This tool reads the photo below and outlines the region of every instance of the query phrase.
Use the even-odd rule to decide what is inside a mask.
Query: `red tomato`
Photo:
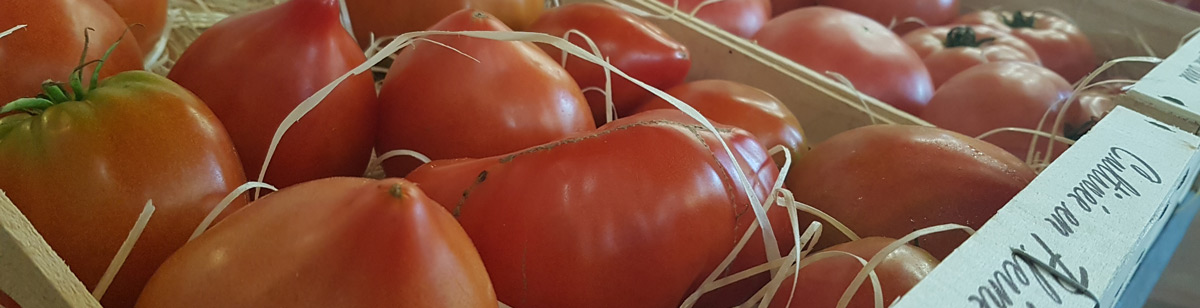
[[[290,112],[305,99],[327,84],[365,61],[365,57],[339,23],[338,2],[334,0],[293,0],[274,7],[224,20],[202,34],[181,56],[168,76],[203,99],[228,128],[248,177],[257,178],[276,130]],[[287,131],[273,156],[264,181],[280,187],[332,176],[361,176],[366,169],[377,130],[377,104],[372,75],[362,74],[346,79],[321,103]]]
[[[792,166],[785,184],[795,192],[796,200],[820,209],[843,223],[860,236],[882,236],[899,238],[917,229],[948,223],[955,223],[978,229],[1034,178],[1035,173],[1018,158],[989,143],[943,129],[919,126],[893,125],[872,125],[843,132],[819,144]],[[920,238],[917,245],[940,259],[945,257],[968,237],[961,233],[939,233]],[[825,246],[848,241],[839,231],[826,232],[819,245]],[[801,226],[809,223],[803,220]]]
[[[773,308],[836,307],[842,295],[863,267],[863,263],[857,259],[846,255],[836,255],[831,257],[815,261],[799,269],[799,273],[785,280],[774,296],[769,307]],[[885,256],[883,261],[873,270],[879,280],[884,304],[893,303],[897,298],[906,293],[931,272],[939,262],[923,249],[909,245],[903,245]],[[823,251],[835,251],[848,252],[869,262],[873,256],[892,243],[895,239],[879,237],[871,237],[833,246]],[[846,308],[874,308],[873,285],[868,278],[855,293]],[[795,282],[794,297],[789,305],[789,295],[793,294],[792,283]]]
[[[704,0],[658,0],[658,1],[674,7],[680,11],[687,14],[695,13],[695,17],[737,36],[748,38],[752,37],[771,17],[771,0],[725,0],[705,5],[696,12],[696,7],[708,1]]]
[[[737,129],[721,128],[736,157],[725,156],[715,137],[677,111],[661,110],[620,119],[591,132],[509,154],[482,159],[431,163],[413,172],[408,177],[426,189],[457,193],[438,193],[448,200],[437,200],[454,212],[476,245],[493,280],[500,301],[519,307],[674,307],[730,252],[740,231],[754,219],[744,192],[751,188],[763,197],[777,174],[774,164],[748,133]],[[744,169],[754,186],[748,188],[731,179],[732,168]]]
[[[497,307],[497,301],[485,268],[466,233],[442,207],[424,195],[416,185],[403,179],[328,178],[297,185],[270,195],[235,213],[179,250],[157,271],[139,300],[138,307]]]
[[[880,24],[864,16],[838,9],[826,7],[810,7],[796,10],[772,19],[753,39],[760,45],[819,73],[830,71],[840,73],[852,82],[856,89],[909,113],[918,114],[932,95],[933,88],[928,71],[918,55],[895,34]]]
[[[682,83],[691,65],[687,48],[673,39],[652,23],[625,11],[606,4],[596,3],[578,3],[566,5],[550,10],[529,27],[529,31],[545,33],[562,38],[566,32],[573,29],[585,33],[598,47],[602,56],[619,69],[633,77],[656,88],[665,89]],[[612,99],[618,115],[623,116],[632,114],[636,108],[652,96],[648,91],[619,76],[612,74]],[[594,87],[604,89],[606,80],[603,67],[572,56],[566,62],[565,67],[581,88]],[[598,92],[586,92],[585,96],[591,108],[591,112],[596,123],[606,123],[606,104],[604,96]],[[554,59],[561,59],[562,52],[557,48],[547,44],[539,46]],[[570,34],[571,43],[590,51],[589,45],[577,34]]]
[[[80,63],[80,56],[84,48],[85,28],[91,28],[86,56],[88,61],[97,60],[114,44],[124,31],[125,25],[113,9],[100,0],[2,0],[0,4],[0,33],[18,25],[28,25],[0,39],[0,73],[0,103],[6,103],[19,98],[35,96],[42,91],[42,83],[47,80],[64,80]],[[105,63],[101,72],[101,79],[123,71],[142,69],[141,52],[135,39],[124,39]],[[92,69],[89,65],[83,72],[84,76],[92,76]]]
[[[817,5],[818,0],[771,0],[772,16],[776,16],[781,15],[792,10],[804,7],[812,6]]]
[[[1007,33],[988,26],[978,25],[931,27],[914,30],[902,37],[908,45],[913,48],[923,60],[930,72],[935,88],[953,76],[971,67],[989,62],[1012,61],[1040,64],[1040,60],[1035,51],[1023,41]]]
[[[153,49],[162,36],[167,18],[168,0],[105,0],[122,18],[136,39],[144,55],[148,55]]]
[[[490,13],[511,28],[522,29],[535,21],[544,9],[545,0],[345,0],[356,39],[361,46],[368,46],[372,32],[375,38],[398,35],[409,32],[424,30],[455,12],[468,8],[473,8]]]
[[[937,126],[971,136],[977,136],[997,128],[1010,127],[1036,129],[1047,109],[1053,108],[1051,115],[1057,115],[1057,103],[1065,99],[1070,95],[1073,87],[1051,70],[1033,64],[1018,62],[996,62],[981,65],[971,68],[950,79],[937,91],[921,117]],[[1031,134],[1004,132],[983,139],[1006,150],[1020,158],[1026,158],[1030,146]],[[1043,131],[1048,130],[1055,119],[1048,117]],[[1045,147],[1046,138],[1040,138],[1038,149]],[[1066,145],[1055,145],[1060,149],[1064,149]]]
[[[35,114],[17,111],[0,117],[0,186],[80,280],[91,290],[95,287],[150,199],[157,208],[123,266],[100,303],[108,307],[131,307],[156,268],[173,252],[182,245],[211,209],[245,179],[230,140],[222,126],[202,102],[185,89],[158,75],[142,71],[119,73],[102,81],[96,89],[86,92],[81,100],[58,103]],[[239,208],[245,200],[238,200],[231,208]]]
[[[893,31],[901,35],[924,26],[918,23],[905,22],[906,18],[913,17],[918,18],[928,26],[937,26],[949,24],[959,16],[959,9],[960,5],[958,0],[889,0],[885,1],[873,0],[816,0],[821,5],[834,7],[847,10],[864,15],[873,19],[884,25],[895,25]]]
[[[1131,82],[1121,84],[1111,84],[1099,86],[1081,91],[1072,102],[1065,116],[1062,128],[1064,137],[1074,140],[1078,140],[1105,116],[1117,106],[1117,97],[1125,93],[1122,87],[1131,85]],[[1057,116],[1055,113],[1050,116]]]
[[[1079,28],[1064,19],[1042,13],[980,11],[965,15],[958,19],[958,23],[987,25],[1008,32],[1028,43],[1038,54],[1043,65],[1062,76],[1069,82],[1075,82],[1093,71],[1098,65],[1097,58],[1087,37]]]
[[[687,83],[668,89],[667,93],[689,104],[710,120],[744,129],[753,134],[762,145],[769,147],[783,145],[798,156],[810,149],[799,122],[789,109],[779,100],[765,91],[737,82],[722,80],[702,80]],[[658,109],[676,109],[671,105],[657,96],[639,108],[637,112]]]
[[[559,139],[572,133],[593,130],[595,125],[579,88],[564,69],[530,42],[508,42],[460,36],[434,36],[430,38],[474,57],[478,62],[447,48],[421,42],[401,51],[388,73],[380,93],[382,123],[376,146],[380,153],[398,149],[415,150],[433,159],[474,158],[492,156]],[[507,31],[507,27],[491,16],[479,11],[462,10],[435,25],[432,30],[460,31],[464,30]],[[403,176],[420,164],[414,159],[399,157],[383,162],[387,175]]]

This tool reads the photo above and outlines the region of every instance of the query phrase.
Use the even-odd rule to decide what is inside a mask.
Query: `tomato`
[[[805,156],[792,165],[785,183],[794,192],[796,200],[822,210],[843,223],[861,237],[882,236],[899,238],[915,230],[940,224],[955,223],[978,229],[1034,178],[1035,173],[1018,158],[989,143],[940,128],[900,125],[872,125],[843,132],[817,145]],[[963,233],[939,233],[920,238],[917,245],[941,260],[967,238]],[[826,232],[818,245],[822,247],[847,241],[840,232]],[[802,220],[801,227],[809,223]]]
[[[131,71],[112,76],[99,83],[96,89],[85,92],[80,101],[66,101],[35,111],[10,113],[0,118],[0,186],[88,289],[94,288],[138,218],[148,200],[152,200],[157,209],[100,303],[109,307],[128,307],[133,305],[144,285],[158,265],[185,242],[193,231],[214,206],[245,180],[235,152],[223,127],[202,102],[185,89],[160,76],[144,71]],[[238,209],[243,203],[242,199],[230,206]]]
[[[857,259],[846,255],[835,255],[828,258],[818,260],[799,269],[798,273],[783,281],[770,303],[770,308],[836,307],[842,295],[852,282],[854,278],[863,268],[863,263]],[[885,305],[894,302],[897,298],[906,293],[929,274],[940,263],[928,253],[920,248],[909,245],[903,245],[885,256],[883,261],[873,270],[878,278]],[[879,237],[870,237],[837,245],[824,250],[828,252],[837,251],[849,253],[868,261],[876,254],[892,243],[895,239]],[[846,307],[853,308],[874,308],[873,284],[868,278],[855,293]],[[789,305],[789,297],[794,290],[794,297]]]
[[[994,129],[1006,127],[1036,129],[1046,111],[1050,108],[1052,117],[1047,118],[1043,131],[1049,130],[1058,111],[1057,103],[1067,98],[1072,90],[1071,85],[1050,70],[1033,64],[1018,62],[994,62],[973,67],[948,80],[936,93],[924,112],[919,116],[937,126],[971,136],[978,136]],[[1004,132],[983,139],[1008,151],[1018,157],[1025,158],[1030,148],[1031,135],[1023,133]],[[1038,149],[1044,148],[1047,138],[1040,138]],[[1065,149],[1066,145],[1058,144],[1056,148]]]
[[[744,129],[753,134],[760,143],[768,147],[783,145],[798,156],[809,149],[808,141],[799,122],[789,109],[778,99],[765,91],[737,82],[722,80],[702,80],[687,83],[668,89],[667,93],[689,104],[710,120]],[[676,108],[660,98],[655,97],[639,108],[638,112],[656,109],[672,109]]]
[[[745,38],[749,38],[762,28],[771,16],[771,0],[726,0],[706,4],[697,11],[697,6],[710,1],[702,0],[657,0],[673,7],[686,14],[694,13],[696,18],[709,23],[734,35]]]
[[[946,80],[971,67],[985,63],[1005,61],[1015,61],[1040,64],[1040,59],[1032,48],[1022,40],[1007,33],[988,26],[978,25],[965,25],[961,26],[930,27],[915,30],[902,37],[923,59],[930,72],[935,87],[940,87]]]
[[[1008,32],[1028,43],[1038,54],[1043,65],[1062,76],[1069,82],[1075,82],[1093,71],[1098,65],[1097,58],[1087,37],[1078,27],[1064,19],[1043,13],[981,11],[965,15],[958,19],[957,23],[988,25]]]
[[[776,16],[781,15],[792,10],[804,7],[812,6],[817,5],[818,0],[771,0],[772,16]]]
[[[12,101],[19,98],[37,95],[42,91],[42,82],[48,80],[64,80],[80,63],[80,56],[84,48],[85,28],[95,28],[87,35],[90,39],[86,57],[88,61],[99,59],[105,52],[123,33],[125,26],[121,19],[109,6],[98,0],[5,0],[0,2],[0,32],[18,25],[28,25],[0,39],[0,73],[0,103]],[[124,39],[105,63],[101,72],[101,79],[123,71],[142,69],[141,53],[135,39]],[[89,67],[84,70],[84,76],[91,76],[93,70]]]
[[[904,21],[908,18],[913,17],[921,20],[926,26],[937,26],[949,24],[958,17],[960,4],[958,0],[892,0],[888,1],[866,0],[816,0],[821,5],[843,9],[867,16],[885,25],[894,25],[894,32],[902,35],[916,29],[922,28],[922,24]]]
[[[573,29],[585,34],[597,45],[603,57],[616,67],[631,76],[656,88],[665,89],[682,83],[692,64],[686,47],[673,39],[652,23],[625,11],[606,4],[596,3],[577,3],[566,5],[550,10],[529,27],[529,31],[545,33],[562,38],[566,32]],[[652,96],[648,91],[619,76],[612,74],[612,99],[618,116],[632,115],[633,110]],[[564,66],[581,88],[594,87],[604,89],[606,79],[603,67],[572,56],[568,58]],[[600,92],[586,92],[585,96],[591,108],[591,112],[596,123],[606,123],[605,97]],[[539,46],[554,59],[560,59],[562,52],[552,45],[544,44]],[[571,34],[569,38],[572,43],[590,51],[590,46],[578,34]]]
[[[163,34],[167,17],[168,0],[105,0],[122,18],[136,39],[144,55],[151,53]]]
[[[861,15],[838,9],[826,7],[810,7],[792,11],[769,21],[753,39],[760,45],[819,73],[830,71],[840,73],[853,83],[857,90],[909,113],[918,114],[932,95],[933,88],[929,73],[919,56],[895,34],[877,22]]]
[[[476,58],[478,62],[447,48],[426,43],[418,43],[401,51],[389,70],[380,93],[380,112],[381,126],[376,147],[380,153],[398,149],[415,150],[433,159],[472,158],[492,156],[559,139],[572,133],[593,130],[595,125],[579,88],[564,69],[531,43],[499,41],[453,35],[428,37]],[[486,13],[470,10],[458,11],[430,29],[456,31],[466,30],[507,31],[507,27]],[[394,176],[404,175],[419,165],[415,159],[400,157],[383,162],[387,174]]]
[[[293,0],[277,6],[224,20],[203,33],[180,57],[168,76],[203,99],[228,129],[248,177],[257,178],[276,130],[294,108],[318,90],[366,60],[351,38],[340,25],[337,0]],[[378,106],[372,75],[360,74],[345,80],[321,103],[287,131],[273,156],[264,181],[280,187],[332,176],[361,176],[366,169],[375,139]]]
[[[474,8],[491,13],[508,26],[515,29],[522,29],[538,18],[545,6],[545,0],[345,0],[346,5],[355,34],[355,38],[361,46],[368,46],[372,32],[375,38],[398,35],[409,32],[425,30],[455,12],[468,8]]]
[[[1126,92],[1122,88],[1132,83],[1116,83],[1099,86],[1081,91],[1076,97],[1069,108],[1062,124],[1062,131],[1064,136],[1073,140],[1078,140],[1105,116],[1117,106],[1118,97]],[[1056,113],[1050,116],[1057,116]]]
[[[731,250],[738,237],[754,219],[744,192],[751,189],[764,197],[778,172],[762,147],[747,132],[723,126],[721,136],[727,139],[736,156],[728,157],[712,135],[678,111],[661,110],[619,119],[593,131],[509,154],[480,159],[428,163],[408,176],[425,189],[459,193],[438,193],[447,200],[435,200],[451,209],[476,245],[502,302],[519,307],[672,307],[677,305],[710,273]],[[732,179],[732,168],[742,168],[752,182],[749,188]]]
[[[136,307],[497,307],[496,297],[483,264],[465,232],[441,206],[424,195],[416,185],[403,179],[328,178],[297,185],[270,195],[235,213],[179,250],[156,272]]]

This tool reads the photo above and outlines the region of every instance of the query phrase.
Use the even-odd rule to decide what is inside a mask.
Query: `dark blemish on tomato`
[[[1187,107],[1182,101],[1176,98],[1169,96],[1161,96],[1161,98],[1168,101],[1176,104],[1182,106]]]
[[[484,170],[478,175],[476,183],[481,183],[485,181],[487,177],[488,173],[486,170]]]

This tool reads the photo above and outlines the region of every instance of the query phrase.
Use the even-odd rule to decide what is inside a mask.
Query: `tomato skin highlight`
[[[770,308],[836,307],[843,293],[863,267],[863,263],[849,256],[839,255],[824,259],[818,260],[800,269],[798,276],[794,274],[783,282],[770,303]],[[903,245],[890,253],[874,270],[879,279],[884,303],[892,303],[900,296],[906,293],[930,273],[940,263],[921,248],[909,245]],[[867,261],[896,239],[878,237],[870,237],[833,246],[822,251],[838,251],[850,253]],[[868,277],[846,307],[851,308],[874,308],[873,286]],[[788,298],[792,291],[793,282],[795,282],[794,298],[788,306]]]
[[[492,156],[563,138],[573,133],[592,130],[595,126],[581,91],[565,70],[534,45],[527,42],[508,42],[460,36],[443,35],[428,37],[476,58],[478,62],[445,47],[419,42],[401,51],[389,70],[380,93],[380,128],[376,148],[380,153],[400,149],[414,150],[434,159],[475,158]],[[430,29],[452,31],[475,30],[508,31],[507,27],[491,16],[480,11],[464,10],[452,15]],[[403,176],[419,165],[417,159],[398,157],[383,162],[384,169],[390,176]]]
[[[969,26],[951,26],[923,28],[909,32],[902,39],[921,56],[930,72],[935,88],[940,86],[947,80],[971,67],[987,63],[1005,61],[1017,61],[1040,65],[1040,59],[1032,47],[1019,38],[989,26],[973,25]],[[951,37],[952,32],[973,34],[972,38],[977,42],[990,41],[974,46],[963,46],[947,47],[948,41],[952,44],[966,44],[960,40],[965,36]]]
[[[843,223],[861,237],[880,236],[899,238],[917,229],[948,223],[955,223],[978,229],[1035,177],[1035,172],[1016,157],[989,143],[941,128],[901,125],[871,125],[843,132],[817,145],[806,155],[793,164],[785,183],[797,200],[821,210]],[[939,259],[944,258],[968,237],[963,233],[939,233],[920,238],[918,245]],[[842,233],[834,231],[825,233],[817,249],[848,241]],[[811,215],[802,215],[800,225],[805,226],[814,219]]]
[[[996,62],[973,67],[948,80],[938,91],[921,117],[934,125],[970,136],[977,136],[997,128],[1012,127],[1036,129],[1047,109],[1052,110],[1041,130],[1049,131],[1059,108],[1056,104],[1070,95],[1072,88],[1069,83],[1050,70],[1033,64],[1017,62]],[[1006,150],[1022,160],[1027,156],[1032,136],[1028,134],[1004,132],[985,138],[985,140]],[[1048,138],[1041,137],[1037,146],[1038,151],[1043,151]],[[1059,143],[1054,146],[1061,150],[1065,149],[1067,145]],[[1060,136],[1062,131],[1056,131]]]
[[[891,31],[870,18],[840,9],[819,6],[798,9],[772,19],[752,39],[760,45],[819,73],[830,71],[840,73],[850,80],[858,91],[878,99],[908,113],[918,114],[932,95],[933,87],[928,71],[918,55]]]
[[[202,102],[188,91],[163,77],[144,71],[130,71],[107,78],[82,101],[60,102],[36,117],[25,113],[13,113],[0,118],[0,186],[87,288],[93,289],[133,226],[147,201],[151,199],[157,208],[124,265],[101,300],[107,307],[128,307],[133,305],[144,285],[159,264],[184,243],[203,218],[230,192],[245,181],[237,156],[223,127]],[[229,209],[238,209],[246,202],[238,198]]]
[[[744,38],[749,38],[755,35],[771,17],[771,0],[726,0],[706,5],[696,12],[695,17],[709,23],[734,35]],[[657,0],[669,6],[674,6],[680,11],[686,14],[691,14],[701,4],[706,0]]]
[[[772,161],[750,135],[738,129],[721,128],[736,156],[725,156],[715,138],[678,111],[661,110],[619,119],[593,132],[577,134],[569,138],[510,154],[456,163],[491,162],[480,173],[457,172],[448,164],[428,163],[408,176],[422,187],[446,186],[461,193],[443,195],[451,199],[438,201],[457,210],[459,221],[477,246],[493,280],[500,300],[519,307],[654,307],[677,306],[730,251],[740,233],[754,219],[744,192],[752,188],[762,198],[778,173]],[[737,184],[730,174],[735,166],[745,169],[753,188]],[[459,176],[439,175],[440,170],[450,170]]]
[[[105,0],[122,18],[137,41],[141,49],[143,56],[147,56],[151,53],[163,34],[167,17],[168,0]]]
[[[116,42],[126,27],[124,23],[113,9],[100,0],[0,0],[0,18],[4,23],[2,32],[15,25],[28,25],[0,39],[0,73],[0,103],[7,103],[20,98],[31,97],[41,93],[43,82],[47,80],[66,81],[68,76],[80,63],[80,56],[84,48],[85,28],[94,28],[88,35],[87,61],[97,60]],[[101,70],[101,79],[125,71],[143,69],[141,51],[136,40],[127,36],[107,60]],[[90,79],[94,66],[87,66],[82,74]]]
[[[529,31],[544,33],[562,38],[569,30],[576,30],[585,34],[596,44],[601,53],[610,63],[630,76],[659,89],[666,89],[682,83],[692,64],[687,48],[650,22],[618,8],[606,4],[594,3],[578,3],[566,5],[550,10],[529,27]],[[612,73],[612,99],[618,116],[627,116],[652,96],[650,92],[617,75]],[[605,89],[605,75],[603,67],[569,55],[564,66],[581,88],[595,87]],[[606,122],[606,104],[604,95],[590,91],[585,94],[594,120],[598,125]],[[555,60],[561,59],[562,51],[552,45],[540,44],[541,48]],[[590,52],[590,47],[583,38],[572,33],[568,39],[574,44]]]
[[[925,27],[918,23],[904,22],[905,18],[914,17],[919,19],[929,26],[939,26],[949,24],[959,16],[960,5],[959,0],[891,0],[887,1],[869,0],[817,0],[818,4],[851,11],[871,18],[883,25],[890,25],[895,22],[894,32],[902,36],[911,31]]]
[[[174,254],[157,272],[136,307],[397,307],[498,307],[485,268],[466,234],[442,207],[425,196],[416,185],[403,179],[328,178],[297,185],[262,198],[207,231]]]
[[[1008,32],[1029,44],[1038,54],[1042,64],[1047,68],[1055,72],[1071,83],[1079,80],[1097,68],[1099,64],[1089,39],[1078,27],[1064,19],[1042,13],[1022,13],[1023,17],[1032,18],[1023,20],[1029,24],[1011,23],[1005,20],[1014,20],[1014,12],[979,11],[959,17],[957,23],[986,25]]]
[[[224,20],[204,32],[182,55],[168,76],[203,99],[226,126],[238,151],[247,175],[257,180],[277,128],[294,108],[318,90],[367,60],[339,23],[337,0],[293,0],[277,6]],[[369,161],[376,134],[378,105],[372,75],[360,74],[346,79],[317,106],[298,121],[282,136],[263,181],[281,188],[311,180],[334,176],[361,176]]]

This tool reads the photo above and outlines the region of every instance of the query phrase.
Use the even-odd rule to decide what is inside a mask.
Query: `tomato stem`
[[[1033,28],[1035,23],[1036,19],[1035,13],[1029,13],[1027,14],[1019,10],[1012,13],[1012,18],[1001,16],[1005,24],[1012,28]]]
[[[995,40],[995,38],[988,38],[980,40],[977,40],[975,31],[970,26],[958,26],[951,29],[947,35],[944,44],[946,48],[965,47],[979,47],[984,44],[989,43]]]
[[[42,84],[43,93],[34,98],[21,98],[0,107],[0,114],[6,113],[18,110],[24,111],[30,114],[37,115],[56,104],[72,101],[81,101],[85,99],[88,92],[98,88],[100,72],[104,63],[128,33],[128,27],[106,51],[100,59],[91,61],[86,60],[88,47],[90,40],[89,31],[95,31],[90,27],[84,29],[84,45],[79,65],[69,74],[68,83],[72,91],[71,95],[67,94],[62,84],[48,80]],[[96,65],[87,88],[83,86],[83,69],[95,62]]]
[[[45,95],[52,104],[55,104],[71,100],[64,92],[60,84],[53,82],[48,80],[42,84],[42,88]]]

